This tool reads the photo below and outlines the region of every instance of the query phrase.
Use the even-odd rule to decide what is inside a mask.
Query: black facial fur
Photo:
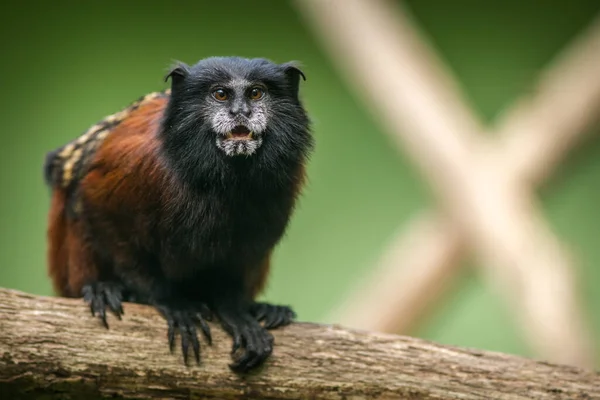
[[[168,160],[184,180],[193,184],[206,184],[208,180],[226,179],[232,168],[241,167],[245,176],[265,177],[265,172],[286,169],[292,163],[304,158],[313,148],[313,140],[309,133],[309,121],[298,97],[300,77],[304,78],[302,71],[292,63],[276,64],[264,59],[247,59],[235,57],[215,57],[202,60],[193,66],[179,63],[167,74],[166,79],[171,79],[171,98],[164,118],[161,137]],[[236,125],[243,125],[253,132],[253,140],[243,141],[226,140],[226,136]],[[264,96],[259,100],[248,99],[248,91],[255,86],[264,88]],[[217,88],[223,88],[229,96],[225,101],[217,101],[211,93]],[[235,114],[231,111],[241,111]]]

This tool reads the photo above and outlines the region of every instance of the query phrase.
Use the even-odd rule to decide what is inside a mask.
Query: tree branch
[[[583,399],[600,398],[600,373],[572,367],[545,363],[502,354],[440,345],[413,338],[348,330],[339,327],[300,323],[273,331],[275,338],[275,353],[262,369],[243,376],[234,375],[228,368],[231,339],[213,323],[213,346],[203,345],[201,365],[188,367],[183,366],[181,352],[169,354],[166,338],[166,323],[152,308],[126,303],[124,320],[109,319],[110,330],[104,329],[80,299],[41,297],[0,288],[0,397],[4,399],[76,399],[121,398],[168,399],[209,398],[230,399],[239,398],[282,399],[302,398],[337,399],[349,398],[472,399]]]

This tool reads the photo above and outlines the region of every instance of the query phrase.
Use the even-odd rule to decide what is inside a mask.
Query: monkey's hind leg
[[[92,316],[98,316],[105,328],[109,328],[106,316],[107,308],[120,320],[124,312],[122,305],[124,293],[124,286],[114,278],[108,268],[99,268],[98,259],[94,255],[90,244],[85,241],[80,223],[73,222],[68,225],[67,241],[69,252],[68,262],[69,266],[68,283],[71,292],[74,296],[83,297],[84,301],[89,305]]]
[[[273,329],[290,324],[297,316],[291,307],[282,305],[277,305],[264,302],[256,302],[251,305],[250,310],[251,314],[255,317],[257,321],[264,321],[264,327],[267,329]]]

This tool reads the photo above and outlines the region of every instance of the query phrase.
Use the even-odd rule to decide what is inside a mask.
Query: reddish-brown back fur
[[[81,297],[81,290],[84,284],[96,278],[98,272],[91,256],[89,246],[82,238],[82,232],[80,224],[74,221],[69,221],[66,212],[66,196],[63,189],[53,189],[51,205],[49,216],[49,225],[47,233],[49,246],[48,251],[48,272],[52,280],[54,289],[57,294],[67,297]]]
[[[157,152],[158,146],[154,133],[159,127],[161,113],[166,105],[166,99],[156,99],[137,109],[112,132],[100,147],[95,156],[92,168],[82,181],[81,185],[85,198],[94,205],[113,210],[117,210],[126,202],[132,206],[153,198],[152,193],[142,192],[153,186],[137,184],[150,180],[164,179],[158,166]],[[138,174],[135,178],[131,178],[130,174]],[[126,181],[127,186],[123,185]]]
[[[106,207],[118,209],[127,200],[135,202],[149,194],[137,192],[135,187],[120,187],[119,184],[126,173],[137,164],[151,164],[147,158],[149,153],[148,148],[156,144],[149,140],[151,131],[158,127],[158,117],[167,101],[162,97],[145,103],[130,113],[124,121],[111,130],[109,135],[99,147],[92,158],[90,170],[76,185],[80,185],[80,194],[104,208]],[[61,296],[80,297],[83,285],[98,277],[98,267],[94,264],[90,244],[83,240],[83,232],[79,216],[69,216],[67,210],[68,204],[66,190],[58,185],[52,188],[52,195],[47,232],[48,242],[48,270],[55,292]],[[119,164],[117,169],[103,177],[98,171],[108,164],[112,166]],[[148,170],[148,175],[140,179],[151,179],[153,174]],[[110,275],[112,271],[101,271],[105,275]]]
[[[68,229],[65,210],[66,198],[64,191],[60,189],[53,189],[48,221],[48,228],[47,232],[48,244],[47,254],[48,262],[48,272],[52,280],[54,291],[61,296],[70,296],[71,291],[68,285],[69,272],[67,239]]]

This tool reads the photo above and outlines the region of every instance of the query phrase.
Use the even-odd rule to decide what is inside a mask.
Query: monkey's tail
[[[51,187],[55,186],[58,178],[57,173],[59,157],[58,156],[60,149],[57,149],[46,153],[45,158],[43,165],[43,174],[44,180],[47,185]]]

